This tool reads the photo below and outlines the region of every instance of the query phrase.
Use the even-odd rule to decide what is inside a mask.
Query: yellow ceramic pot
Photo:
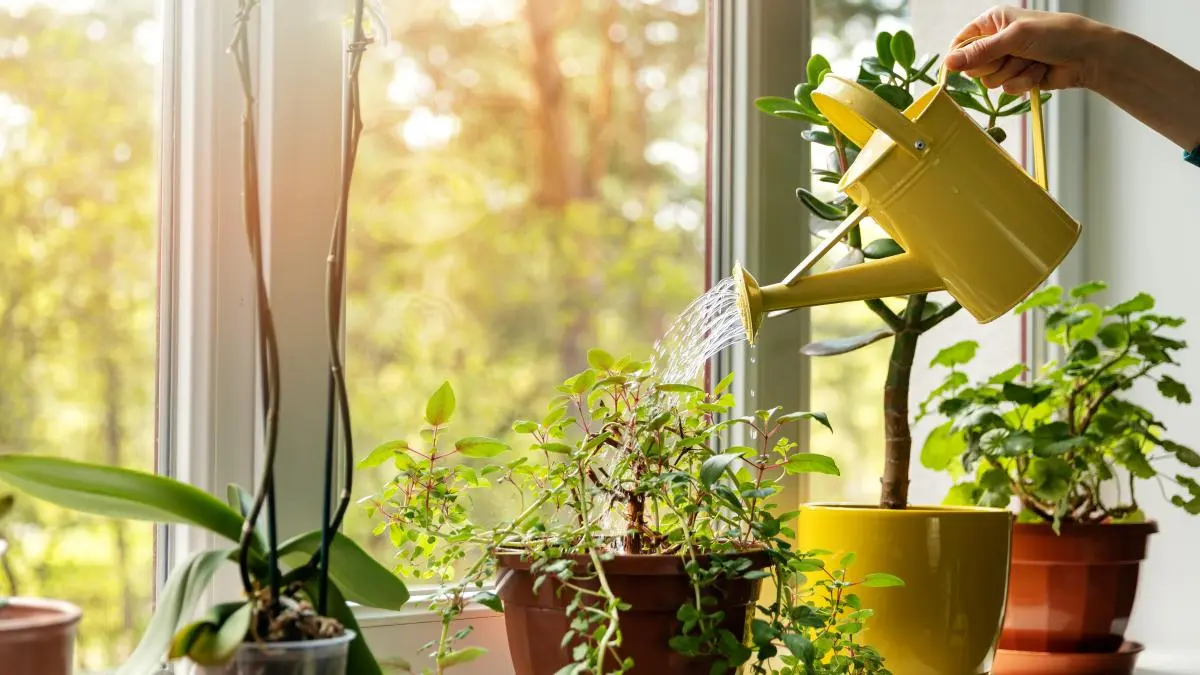
[[[865,607],[875,610],[862,637],[885,657],[888,668],[897,675],[985,675],[990,673],[1003,620],[1008,582],[1013,516],[1004,510],[948,507],[912,507],[902,511],[866,506],[831,504],[812,504],[801,507],[797,531],[799,550],[823,549],[835,552],[834,561],[850,551],[857,555],[849,574],[853,580],[873,571],[898,575],[906,584],[901,588],[855,588]]]

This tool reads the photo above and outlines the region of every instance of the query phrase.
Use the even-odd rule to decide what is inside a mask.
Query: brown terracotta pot
[[[1148,537],[1158,531],[1155,523],[1136,524],[1064,525],[1057,536],[1048,524],[1017,524],[1014,529],[1012,563],[1006,617],[1000,643],[1001,649],[1031,652],[1111,653],[1121,649],[1136,593],[1140,564],[1146,555]]]
[[[0,609],[0,665],[0,672],[45,675],[72,675],[74,667],[74,650],[76,630],[82,612],[73,605],[59,601],[28,598],[11,598]]]
[[[681,630],[676,615],[681,605],[694,601],[694,591],[680,557],[664,555],[621,555],[603,564],[607,580],[616,597],[633,606],[619,614],[623,643],[618,651],[623,658],[633,658],[637,672],[659,675],[690,675],[709,672],[713,660],[691,659],[676,653],[667,643]],[[501,570],[512,570],[500,589],[511,656],[516,675],[550,675],[573,662],[570,656],[572,644],[561,645],[570,623],[565,610],[575,594],[569,591],[559,592],[560,584],[552,578],[533,591],[534,577],[529,570],[529,564],[517,555],[501,555],[498,560]],[[709,594],[717,599],[717,608],[725,612],[724,628],[739,636],[746,636],[748,616],[759,596],[762,582],[740,579],[723,579],[712,587]],[[746,553],[758,570],[770,564],[765,553]],[[583,558],[574,558],[581,571],[587,569]],[[597,588],[597,582],[580,584],[587,588]]]

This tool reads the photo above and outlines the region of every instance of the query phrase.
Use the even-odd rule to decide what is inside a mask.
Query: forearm
[[[1200,145],[1200,71],[1140,37],[1114,30],[1100,48],[1086,85],[1185,150],[1191,150]]]

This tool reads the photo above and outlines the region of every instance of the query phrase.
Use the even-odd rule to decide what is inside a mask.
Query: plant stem
[[[928,295],[923,292],[909,297],[904,319],[904,325],[894,338],[884,394],[885,448],[885,463],[882,481],[881,506],[888,509],[903,509],[907,507],[912,440],[909,419],[909,408],[908,401],[912,367],[921,330],[920,325]]]
[[[349,504],[353,487],[354,457],[351,420],[341,351],[342,319],[342,305],[345,292],[345,262],[349,199],[362,125],[359,91],[359,72],[363,54],[369,42],[364,31],[364,0],[354,0],[353,38],[347,46],[348,84],[343,93],[341,167],[341,186],[327,265],[326,288],[326,316],[330,370],[327,389],[328,399],[324,471],[323,509],[319,566],[319,594],[317,612],[326,614],[329,574],[329,550],[334,534],[339,528]],[[335,514],[331,518],[329,512],[333,496],[334,460],[336,454],[338,435],[335,431],[335,420],[340,421],[340,432],[344,447],[343,484]]]
[[[275,328],[266,284],[263,257],[255,125],[254,120],[255,100],[251,78],[248,23],[258,0],[239,0],[238,18],[231,50],[236,62],[243,92],[242,144],[243,162],[243,217],[256,274],[256,300],[259,366],[263,389],[265,458],[263,473],[250,510],[245,519],[239,543],[239,569],[244,590],[248,595],[254,592],[249,565],[249,557],[253,544],[254,528],[265,504],[267,508],[268,540],[268,569],[271,603],[277,602],[279,595],[279,579],[276,519],[274,504],[274,466],[277,448],[279,396],[280,392],[278,350]]]

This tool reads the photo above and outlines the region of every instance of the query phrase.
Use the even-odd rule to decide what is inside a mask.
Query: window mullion
[[[265,0],[261,6],[259,93],[259,125],[261,181],[268,281],[279,341],[281,382],[279,446],[276,465],[277,499],[281,537],[318,528],[321,516],[322,473],[328,399],[328,356],[325,322],[325,273],[331,230],[339,193],[343,34],[343,4],[314,0]]]

